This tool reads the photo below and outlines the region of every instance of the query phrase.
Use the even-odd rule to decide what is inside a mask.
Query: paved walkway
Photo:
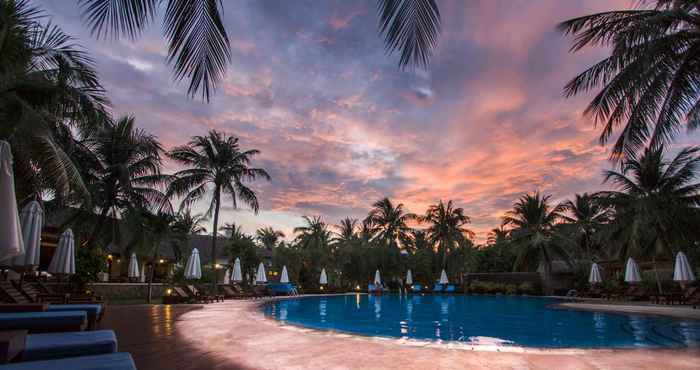
[[[680,350],[529,350],[522,352],[474,351],[448,346],[364,337],[310,330],[282,324],[264,317],[257,308],[258,301],[229,301],[206,305],[148,306],[110,306],[102,328],[115,328],[119,339],[120,350],[131,352],[140,370],[161,369],[367,369],[633,369],[697,369],[700,362],[700,349]]]

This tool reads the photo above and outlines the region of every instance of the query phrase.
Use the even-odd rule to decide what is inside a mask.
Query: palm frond
[[[433,51],[437,48],[441,25],[441,19],[439,9],[435,0],[378,0],[379,26],[380,32],[384,35],[386,51],[390,54],[400,50],[399,66],[403,68],[407,66],[415,66],[426,68],[429,64]]]

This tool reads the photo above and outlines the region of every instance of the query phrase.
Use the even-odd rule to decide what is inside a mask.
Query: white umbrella
[[[4,141],[0,141],[0,244],[0,262],[9,260],[24,253],[24,245],[22,237],[22,232],[15,195],[15,191],[13,169],[13,160],[10,146],[8,142]]]
[[[283,266],[283,269],[281,274],[280,283],[290,283],[287,269],[285,264],[285,266]]]
[[[229,285],[230,283],[230,275],[231,273],[229,269],[227,269],[224,274],[223,283],[225,285]]]
[[[234,266],[231,279],[235,282],[239,282],[243,281],[240,258],[236,258],[234,264]]]
[[[374,278],[374,284],[381,284],[381,278],[379,270],[376,270]]]
[[[146,265],[144,264],[141,269],[141,273],[139,277],[139,281],[142,283],[145,283],[146,281]]]
[[[257,273],[256,276],[256,283],[266,283],[267,281],[266,275],[265,268],[262,262],[261,262],[258,267]]]
[[[319,282],[321,285],[328,284],[328,280],[327,275],[325,269],[326,268],[323,268],[320,275],[320,279]]]
[[[186,265],[184,275],[185,279],[201,279],[201,267],[199,253],[197,248],[193,248],[191,255],[188,260]]]
[[[589,279],[588,278],[589,283],[594,284],[602,283],[602,278],[599,266],[597,263],[593,263],[590,270]]]
[[[442,284],[447,284],[449,283],[446,272],[443,268],[440,278],[439,283]]]
[[[131,278],[139,278],[140,276],[139,267],[137,257],[135,253],[132,253],[131,257],[130,258],[128,269],[128,277]]]
[[[406,279],[405,281],[407,285],[411,285],[413,284],[412,273],[410,269],[407,272]]]
[[[57,249],[48,267],[48,272],[54,274],[75,274],[75,260],[74,237],[71,229],[66,229],[60,237]]]
[[[676,256],[674,269],[673,280],[680,282],[688,282],[695,281],[695,276],[686,256],[683,252],[679,252]]]
[[[14,258],[13,265],[26,267],[37,266],[40,264],[40,252],[41,234],[43,223],[43,210],[38,201],[30,201],[22,210],[20,214],[20,219],[22,231],[22,238],[25,249],[23,254]]]
[[[642,280],[638,265],[631,256],[627,261],[625,273],[625,279],[624,277],[625,282],[632,283],[641,282]]]

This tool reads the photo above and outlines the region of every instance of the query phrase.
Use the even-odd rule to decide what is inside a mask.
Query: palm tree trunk
[[[147,302],[148,304],[152,303],[152,284],[154,279],[155,269],[157,259],[158,255],[157,254],[157,249],[156,251],[153,255],[153,257],[151,265],[151,270],[149,274],[147,290]]]
[[[99,215],[94,228],[90,235],[90,236],[86,242],[86,245],[92,247],[95,241],[105,222],[109,208],[105,206],[101,211]]]
[[[217,277],[215,268],[216,264],[216,248],[217,234],[218,222],[220,206],[220,187],[216,187],[214,196],[216,204],[215,205],[213,225],[212,240],[211,257],[211,261],[212,269],[214,277],[212,285],[213,293],[216,293]]]

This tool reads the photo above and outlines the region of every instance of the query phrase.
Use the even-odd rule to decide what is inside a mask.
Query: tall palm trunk
[[[214,193],[215,199],[215,205],[213,225],[212,241],[211,256],[211,265],[214,276],[212,286],[214,294],[216,292],[217,282],[217,278],[215,266],[216,266],[216,250],[217,232],[219,215],[220,205],[220,188],[217,186]]]
[[[152,285],[154,278],[156,262],[158,257],[158,247],[160,243],[158,242],[155,247],[156,248],[153,257],[151,265],[151,268],[148,279],[147,292],[147,302],[149,305],[152,301]]]
[[[94,246],[94,243],[106,220],[107,214],[109,211],[109,207],[104,207],[101,211],[99,215],[95,225],[86,243],[87,246],[92,247]]]

